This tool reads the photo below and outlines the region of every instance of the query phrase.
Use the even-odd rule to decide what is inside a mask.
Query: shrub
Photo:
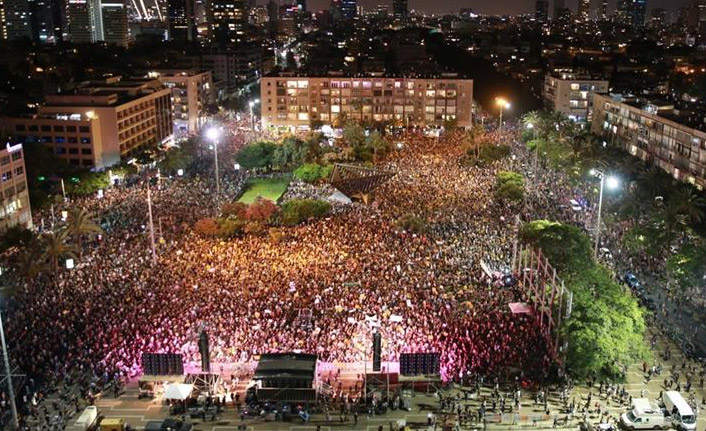
[[[204,218],[197,221],[194,226],[194,230],[198,233],[203,236],[217,236],[219,232],[218,220],[214,218]]]
[[[224,217],[238,218],[242,219],[245,218],[245,214],[248,208],[247,204],[240,202],[234,202],[228,203],[223,205],[221,212]]]
[[[304,182],[310,183],[314,183],[321,180],[329,177],[332,170],[332,166],[328,165],[324,166],[314,163],[309,163],[302,165],[293,172],[294,177]]]
[[[281,216],[282,223],[289,225],[295,225],[312,218],[316,218],[321,217],[329,213],[331,209],[331,204],[325,201],[310,199],[294,199],[286,202],[282,205]]]
[[[522,176],[519,173],[503,171],[498,173],[496,180],[496,195],[499,199],[516,202],[522,201],[524,197],[524,181]]]
[[[271,200],[259,198],[247,207],[244,214],[244,219],[249,221],[267,222],[278,210],[277,206]]]

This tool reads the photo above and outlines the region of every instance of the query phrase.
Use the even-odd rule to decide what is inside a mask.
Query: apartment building
[[[261,78],[262,127],[287,127],[308,128],[314,123],[331,124],[337,126],[342,115],[349,119],[366,122],[390,122],[394,124],[412,126],[442,125],[446,120],[455,120],[458,126],[471,127],[472,120],[473,80],[459,79],[450,74],[440,78],[393,78],[380,76],[354,77],[339,76],[307,77],[282,74]]]
[[[45,96],[45,104],[39,106],[34,116],[2,119],[1,126],[14,142],[30,144],[40,143],[51,149],[60,158],[65,159],[72,165],[100,168],[110,166],[143,149],[173,142],[171,102],[171,90],[164,87],[158,79],[139,79],[123,80],[118,76],[95,82],[88,82],[81,85],[73,92]]]
[[[156,70],[148,73],[147,76],[158,79],[166,87],[171,90],[171,103],[172,109],[173,131],[175,138],[197,133],[206,121],[206,106],[214,102],[212,77],[210,71],[203,72],[194,69],[190,70]]]
[[[0,232],[3,232],[9,228],[14,226],[21,225],[28,228],[32,227],[31,211],[26,177],[23,151],[23,147],[19,144],[13,145],[7,144],[5,148],[0,149],[0,190],[2,202],[0,206]]]
[[[595,94],[594,99],[594,110],[592,122],[592,132],[601,136],[613,145],[619,145],[631,154],[650,164],[656,165],[680,181],[696,185],[700,189],[706,188],[706,125],[702,116],[674,109],[674,105],[654,100],[606,94]]]
[[[578,121],[590,121],[591,109],[592,103],[591,98],[593,93],[604,93],[608,91],[609,81],[595,77],[579,74],[569,71],[558,70],[546,75],[542,93],[546,107],[551,110],[563,113],[573,120]]]

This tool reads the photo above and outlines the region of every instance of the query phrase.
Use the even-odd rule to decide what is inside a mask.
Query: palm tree
[[[96,223],[92,214],[78,207],[74,207],[69,210],[66,227],[67,233],[75,239],[75,243],[79,253],[79,257],[82,257],[83,246],[82,241],[84,236],[90,236],[103,233],[102,228]]]
[[[72,244],[67,244],[68,232],[66,229],[62,229],[42,235],[43,255],[44,259],[50,261],[52,265],[55,275],[58,271],[59,267],[59,260],[65,258],[76,258],[76,247]]]
[[[544,131],[540,129],[543,125],[542,118],[540,112],[536,111],[530,111],[523,116],[522,121],[523,124],[526,128],[531,126],[534,134],[533,136],[537,136]]]
[[[28,248],[18,257],[17,264],[19,275],[29,282],[40,274],[47,268],[46,261],[42,257],[40,248],[35,247]]]
[[[706,198],[700,195],[690,186],[683,186],[676,190],[674,194],[670,195],[669,200],[670,204],[674,202],[675,209],[678,213],[688,218],[689,221],[693,224],[699,224],[704,218],[704,212],[706,209]]]

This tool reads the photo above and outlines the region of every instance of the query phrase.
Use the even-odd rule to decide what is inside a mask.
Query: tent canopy
[[[180,400],[184,400],[188,398],[191,394],[195,385],[190,384],[178,383],[171,383],[165,387],[165,392],[164,399]]]

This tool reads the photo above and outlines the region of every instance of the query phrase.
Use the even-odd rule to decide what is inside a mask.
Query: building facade
[[[2,119],[2,126],[14,142],[29,144],[39,143],[52,150],[56,156],[75,166],[102,168],[113,165],[143,149],[155,147],[160,144],[170,144],[173,140],[171,104],[171,90],[164,87],[159,80],[153,79],[123,81],[120,77],[111,77],[102,82],[94,82],[83,85],[72,94],[47,95],[45,104],[39,106],[35,115],[28,117]]]
[[[690,118],[685,114],[675,110],[673,105],[657,103],[653,101],[636,99],[626,99],[619,96],[597,93],[594,97],[594,112],[591,129],[593,133],[603,136],[606,142],[620,146],[634,156],[648,163],[659,167],[679,181],[694,184],[700,189],[706,188],[706,126],[701,118]]]
[[[150,72],[149,76],[159,79],[165,86],[171,90],[171,100],[174,137],[178,138],[197,133],[205,123],[207,118],[206,106],[214,101],[211,72],[202,72],[195,70],[159,70]]]
[[[408,8],[408,0],[393,0],[392,7],[393,5],[393,14],[394,18],[399,19],[407,19],[409,11]]]
[[[0,40],[6,40],[11,41],[31,37],[31,27],[30,8],[28,0],[0,0],[0,34]]]
[[[388,122],[402,126],[417,126],[443,125],[445,121],[455,121],[460,127],[471,127],[472,120],[473,81],[454,77],[429,79],[419,78],[356,77],[331,76],[323,77],[302,77],[281,75],[261,78],[262,127],[291,127],[306,128],[317,123],[339,126],[338,122],[342,115],[349,119],[364,122]]]
[[[28,228],[32,228],[32,221],[30,204],[26,178],[24,158],[22,145],[13,145],[7,144],[5,148],[0,149],[0,172],[1,178],[0,188],[2,203],[0,206],[0,232],[4,232],[9,228],[20,225]]]
[[[549,17],[549,0],[536,0],[535,5],[535,19],[540,22],[546,22]]]
[[[545,105],[547,108],[564,114],[576,121],[585,121],[590,120],[591,108],[591,97],[593,93],[607,92],[609,83],[607,80],[597,78],[578,74],[571,72],[555,71],[545,76],[545,80],[543,88],[543,97]]]
[[[100,39],[106,43],[119,46],[127,47],[129,43],[129,37],[128,14],[127,8],[123,0],[101,1],[102,35],[99,35]]]
[[[167,12],[169,31],[168,35],[170,40],[187,41],[194,41],[197,39],[196,6],[194,0],[168,0],[168,14]]]

